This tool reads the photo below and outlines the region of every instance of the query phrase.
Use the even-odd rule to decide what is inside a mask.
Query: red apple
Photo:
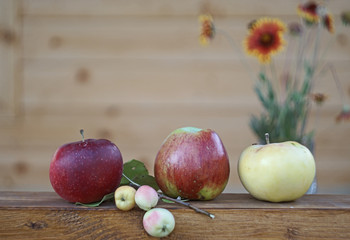
[[[114,191],[119,185],[122,177],[123,165],[122,155],[116,145],[108,140],[102,139],[84,139],[81,141],[69,143],[62,146],[57,149],[51,161],[49,175],[52,186],[56,193],[69,202],[74,202],[89,203],[101,200],[103,196]]]
[[[156,157],[154,168],[155,179],[160,189],[167,195],[174,198],[179,197],[195,200],[211,200],[218,196],[224,189],[228,181],[230,170],[228,156],[221,140],[215,132],[209,129],[205,130],[191,127],[185,127],[173,131],[164,141]]]

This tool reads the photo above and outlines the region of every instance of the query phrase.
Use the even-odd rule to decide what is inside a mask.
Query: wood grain
[[[19,85],[20,77],[18,73],[20,66],[19,57],[20,59],[20,54],[18,46],[21,40],[21,28],[20,19],[17,14],[18,6],[18,1],[3,0],[0,4],[0,79],[0,118],[4,119],[4,121],[13,120],[15,116],[19,111],[19,103],[18,99],[19,91]]]
[[[49,17],[43,16],[24,16],[23,37],[23,57],[28,58],[52,58],[56,59],[67,58],[127,58],[163,58],[218,59],[239,59],[245,57],[241,53],[242,42],[248,32],[246,26],[253,17],[248,15],[241,15],[216,19],[216,26],[223,31],[227,31],[237,44],[238,48],[233,48],[224,36],[219,32],[210,47],[204,48],[198,44],[199,28],[197,16],[183,17],[173,17],[159,15],[149,18],[133,16],[121,17],[90,17],[78,16],[74,17],[56,16]],[[327,52],[327,59],[332,60],[340,59],[348,60],[349,51],[346,45],[348,44],[332,44],[332,50]],[[322,46],[326,47],[329,43],[334,41],[335,36],[322,31]],[[341,27],[337,29],[337,36],[348,39],[349,33],[346,28]],[[287,17],[282,18],[286,23],[298,21],[297,16]],[[276,56],[278,60],[285,57],[283,53]],[[341,22],[338,17],[335,24],[341,26]],[[296,39],[286,37],[290,43]]]
[[[231,166],[231,173],[226,192],[245,192],[236,173],[237,160],[244,148],[255,142],[256,138],[249,128],[249,115],[261,113],[262,108],[253,90],[255,75],[260,68],[255,58],[245,57],[240,45],[247,31],[246,26],[251,20],[264,16],[278,17],[287,23],[298,19],[296,8],[299,1],[273,0],[266,2],[256,0],[242,1],[221,0],[163,1],[88,0],[62,1],[42,0],[1,0],[0,5],[0,190],[52,190],[48,178],[48,166],[54,150],[64,143],[80,140],[79,129],[84,128],[88,138],[106,138],[116,143],[121,150],[125,161],[135,158],[143,161],[152,173],[154,159],[161,143],[170,132],[179,127],[192,126],[214,129],[222,139],[229,155]],[[315,91],[327,94],[327,100],[321,108],[314,108],[309,128],[316,128],[316,142],[315,155],[321,193],[350,193],[350,134],[350,126],[347,122],[336,124],[334,120],[342,107],[338,90],[329,71],[323,71],[318,75]],[[349,102],[350,86],[349,69],[350,61],[349,28],[341,24],[339,16],[349,5],[348,0],[327,1],[328,10],[334,15],[335,33],[322,32],[322,48],[328,50],[324,55],[324,61],[334,65],[342,85],[345,102]],[[238,45],[238,51],[218,32],[210,45],[204,48],[198,44],[199,26],[197,16],[204,12],[213,13],[216,27],[229,32]],[[274,57],[277,71],[281,73],[287,49]],[[241,61],[244,57],[252,68],[246,70]],[[292,38],[286,38],[288,43],[292,42]]]
[[[259,201],[246,194],[223,194],[213,201],[197,202],[195,201],[191,203],[216,215],[215,220],[178,205],[160,202],[158,206],[169,209],[174,215],[176,220],[176,226],[174,231],[167,239],[226,239],[230,238],[239,239],[348,239],[350,235],[350,197],[346,195],[306,195],[294,202],[277,204]],[[55,193],[39,192],[0,192],[0,239],[46,239],[52,237],[63,239],[146,239],[150,238],[143,229],[142,222],[143,211],[137,208],[127,212],[118,211],[112,202],[108,202],[97,208],[78,207],[59,198]]]
[[[240,1],[220,0],[222,1],[210,0],[205,1],[199,0],[194,0],[190,2],[184,0],[180,0],[175,2],[171,0],[165,0],[160,2],[156,0],[151,0],[146,3],[141,0],[137,0],[132,2],[125,0],[117,1],[101,0],[103,1],[93,0],[88,1],[80,0],[72,2],[68,0],[58,2],[53,0],[37,0],[35,1],[23,1],[23,12],[27,15],[45,15],[49,16],[56,15],[78,15],[99,16],[112,15],[116,16],[125,15],[129,16],[166,15],[175,15],[179,16],[188,15],[197,16],[197,14],[204,11],[208,11],[214,14],[221,15],[263,15],[267,13],[275,15],[288,15],[295,14],[296,5],[300,2],[296,1],[290,1],[270,0],[268,4],[263,2],[254,0]],[[334,12],[336,13],[347,8],[348,4],[347,0],[335,0],[328,3]]]

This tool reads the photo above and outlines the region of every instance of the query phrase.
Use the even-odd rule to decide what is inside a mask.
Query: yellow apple
[[[135,205],[135,197],[136,191],[133,187],[125,185],[126,186],[121,186],[117,188],[114,195],[115,199],[115,203],[118,209],[125,211],[131,210]]]
[[[299,198],[305,194],[309,188],[315,176],[316,169],[313,155],[305,146],[293,141],[289,141],[278,143],[269,143],[265,145],[253,145],[246,148],[241,155],[238,164],[238,173],[241,181],[246,190],[254,197],[258,199],[273,202],[293,201]]]

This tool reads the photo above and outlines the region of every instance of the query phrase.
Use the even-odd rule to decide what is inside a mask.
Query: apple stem
[[[122,172],[122,176],[123,176],[129,181],[131,186],[135,187],[137,190],[140,186],[141,188],[141,185],[133,181],[123,173]]]
[[[265,133],[265,136],[266,144],[270,144],[269,133]]]
[[[198,213],[201,213],[206,215],[213,219],[215,218],[215,215],[212,214],[206,211],[196,207],[187,202],[182,201],[179,199],[175,199],[167,196],[161,193],[158,193],[158,195],[160,198],[175,202],[181,205],[183,205],[192,209]]]
[[[157,192],[159,198],[164,199],[171,201],[172,201],[178,204],[183,205],[190,208],[199,213],[201,213],[206,215],[213,219],[215,218],[215,215],[212,214],[204,210],[198,208],[194,206],[187,202],[182,201],[179,199],[172,198],[165,195],[161,193]],[[136,189],[140,187],[141,187],[141,185],[133,181],[123,173],[121,174],[129,181],[131,186],[135,187]]]
[[[82,137],[82,142],[84,142],[85,141],[84,136],[84,130],[82,129],[81,128],[80,133]]]

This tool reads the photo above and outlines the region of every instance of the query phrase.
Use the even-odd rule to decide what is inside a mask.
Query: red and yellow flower
[[[310,1],[303,4],[298,5],[297,10],[298,14],[305,20],[309,23],[316,23],[319,21],[319,17],[317,12],[317,8],[320,6],[318,4],[312,1]]]
[[[337,115],[336,120],[336,122],[346,121],[350,121],[350,107],[346,105],[344,105],[341,112]]]
[[[313,1],[309,1],[304,4],[301,4],[297,7],[297,11],[299,15],[303,18],[306,23],[310,25],[315,24],[321,22],[326,29],[330,32],[332,33],[334,32],[334,28],[333,19],[332,15],[328,13],[327,9],[323,6],[320,5]]]
[[[199,21],[201,25],[201,32],[199,38],[200,44],[203,45],[208,45],[210,41],[214,38],[215,32],[214,24],[212,16],[207,14],[203,14],[199,16]]]
[[[326,14],[322,19],[323,26],[331,33],[335,32],[334,31],[334,27],[333,18],[330,14]]]
[[[286,30],[285,24],[278,19],[266,18],[263,18],[256,20],[249,30],[248,35],[244,41],[244,46],[247,54],[252,55],[257,57],[261,63],[269,63],[271,59],[271,55],[276,53],[283,49],[285,42],[283,38],[283,34]]]

